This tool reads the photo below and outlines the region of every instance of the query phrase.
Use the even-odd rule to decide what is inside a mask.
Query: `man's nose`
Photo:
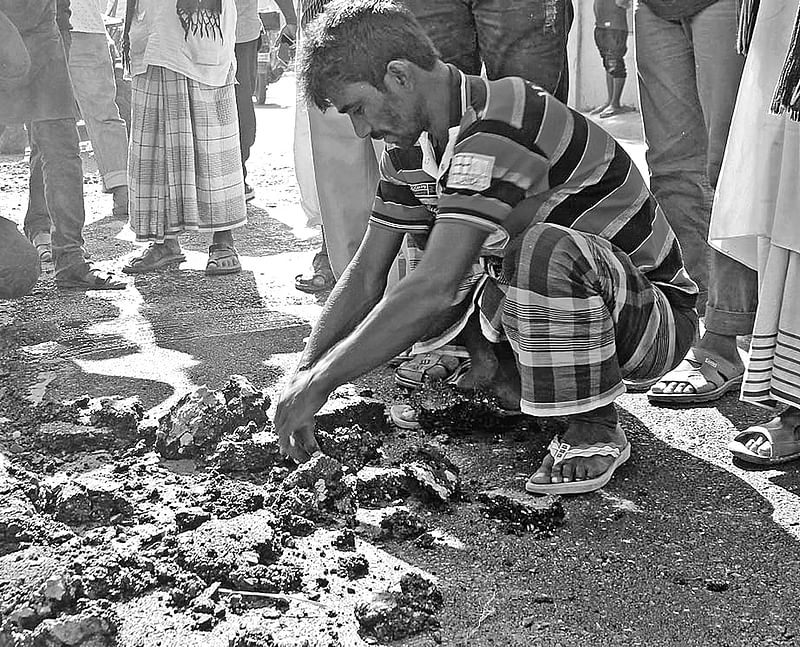
[[[350,116],[353,126],[354,130],[356,134],[359,138],[366,138],[370,136],[371,130],[365,119],[361,117],[355,116],[351,114]]]

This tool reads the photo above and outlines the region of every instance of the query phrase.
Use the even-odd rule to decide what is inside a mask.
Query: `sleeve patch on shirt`
[[[484,191],[490,187],[492,179],[492,173],[496,157],[474,153],[459,153],[453,156],[450,166],[446,187],[454,189],[463,189],[477,191]]]

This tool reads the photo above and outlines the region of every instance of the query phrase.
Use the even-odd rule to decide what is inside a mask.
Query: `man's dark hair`
[[[332,0],[303,33],[304,40],[298,62],[299,78],[306,102],[324,110],[332,105],[331,98],[333,91],[349,83],[366,82],[380,90],[385,90],[383,81],[389,61],[405,59],[425,70],[432,70],[438,58],[438,53],[430,39],[410,12],[394,0]]]

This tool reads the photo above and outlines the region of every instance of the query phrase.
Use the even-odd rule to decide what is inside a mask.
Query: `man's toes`
[[[587,479],[587,468],[584,461],[579,461],[574,467],[574,479],[577,481],[582,481]]]
[[[575,466],[571,460],[570,462],[564,463],[561,470],[562,478],[563,482],[570,482],[574,480],[574,476]]]
[[[564,466],[560,463],[552,466],[550,473],[550,483],[559,483],[563,482],[563,475],[562,471]]]
[[[543,460],[541,466],[536,471],[532,477],[531,477],[534,483],[540,483],[547,484],[551,482],[551,471],[553,463],[553,457],[549,453]]]

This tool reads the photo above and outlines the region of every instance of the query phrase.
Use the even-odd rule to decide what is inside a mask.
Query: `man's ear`
[[[386,87],[394,90],[401,89],[412,89],[414,82],[414,76],[411,62],[404,59],[391,60],[387,65],[384,83]]]

